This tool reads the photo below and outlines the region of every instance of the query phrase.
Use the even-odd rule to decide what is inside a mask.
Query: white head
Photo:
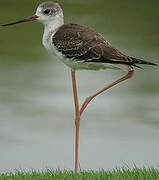
[[[56,25],[57,24],[62,25],[63,23],[63,12],[59,4],[54,2],[50,2],[52,1],[48,2],[45,2],[40,4],[37,9],[35,15],[29,17],[12,23],[2,25],[5,26],[7,26],[16,24],[24,22],[32,21],[37,20],[44,24],[45,25],[50,25],[55,23],[55,27]]]
[[[62,22],[61,21],[63,22],[63,12],[61,8],[58,3],[50,2],[45,2],[41,4],[40,4],[37,9],[36,12],[36,14],[34,15],[38,16],[37,20],[38,20],[42,23],[46,25],[50,23],[52,24],[53,23],[58,21]]]

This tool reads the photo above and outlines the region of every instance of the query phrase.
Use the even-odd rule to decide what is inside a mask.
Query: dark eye
[[[50,9],[46,9],[44,12],[45,15],[46,13],[46,15],[50,13]]]

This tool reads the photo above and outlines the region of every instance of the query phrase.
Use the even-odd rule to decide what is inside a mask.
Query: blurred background
[[[43,26],[37,22],[33,22],[13,26],[0,28],[0,142],[0,172],[13,171],[16,169],[42,169],[49,168],[72,169],[74,165],[74,110],[70,69],[56,58],[51,56],[45,52],[41,42],[43,31]],[[158,168],[159,164],[158,154],[159,150],[159,83],[158,79],[159,75],[159,71],[156,67],[144,66],[144,70],[136,69],[136,75],[130,80],[124,82],[99,96],[90,104],[84,113],[81,120],[80,139],[80,152],[79,156],[81,169],[97,169],[102,168],[106,170],[110,170],[117,167],[129,166],[131,168],[134,164],[138,167],[153,167]],[[77,23],[91,27],[103,35],[111,44],[119,49],[126,54],[154,62],[159,63],[159,10],[158,12],[159,1],[131,0],[114,1],[106,0],[58,0],[63,9],[65,17],[65,23]],[[110,70],[103,71],[81,71],[77,72],[78,89],[81,104],[87,96],[122,76],[125,72]],[[38,5],[44,1],[38,0],[16,0],[12,1],[6,0],[0,0],[0,24],[11,22],[34,14]]]

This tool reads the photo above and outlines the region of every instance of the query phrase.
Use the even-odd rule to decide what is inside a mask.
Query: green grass
[[[34,171],[34,170],[29,173],[27,172],[17,171],[13,174],[14,173],[10,173],[0,174],[0,180],[159,180],[159,170],[152,168],[147,168],[149,169],[144,168],[144,169],[135,168],[131,169],[127,169],[123,168],[124,169],[116,169],[112,171],[106,171],[102,170],[96,171],[80,171],[80,172],[76,174],[72,171],[49,170],[47,170],[42,172],[38,171]]]

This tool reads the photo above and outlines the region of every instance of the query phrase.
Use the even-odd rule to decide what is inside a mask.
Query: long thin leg
[[[127,73],[129,74],[127,74],[121,78],[117,80],[109,85],[105,87],[96,93],[88,97],[87,97],[82,106],[80,110],[80,116],[81,116],[83,112],[92,99],[103,92],[112,87],[123,81],[124,81],[130,78],[134,75],[134,70],[132,69]]]
[[[80,114],[79,109],[78,98],[77,91],[76,82],[75,75],[75,71],[72,70],[71,72],[72,78],[73,92],[74,96],[75,112],[75,124],[76,128],[75,143],[75,170],[74,168],[75,172],[76,174],[78,170],[78,157],[79,141],[79,135],[80,119]]]

